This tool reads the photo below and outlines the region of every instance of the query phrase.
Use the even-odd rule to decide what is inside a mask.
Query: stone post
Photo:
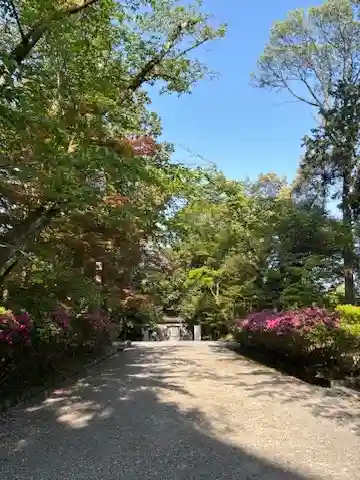
[[[201,325],[194,325],[194,341],[201,341]]]

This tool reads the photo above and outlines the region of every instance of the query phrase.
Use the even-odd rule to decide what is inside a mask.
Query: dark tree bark
[[[350,196],[351,174],[345,166],[343,175],[342,202],[343,224],[346,230],[347,237],[343,249],[344,285],[345,283],[345,296],[344,300],[346,304],[356,304],[354,281],[354,243],[352,223],[352,214],[350,202]]]

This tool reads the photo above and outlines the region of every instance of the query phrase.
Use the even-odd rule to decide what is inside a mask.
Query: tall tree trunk
[[[343,227],[345,227],[346,239],[343,249],[344,282],[345,286],[345,296],[344,300],[346,304],[356,304],[354,281],[354,240],[352,224],[352,214],[349,200],[351,179],[351,172],[345,167],[343,176],[342,199]]]

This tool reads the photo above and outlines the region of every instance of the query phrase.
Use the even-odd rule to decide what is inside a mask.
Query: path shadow
[[[360,395],[352,397],[339,389],[333,388],[324,388],[309,384],[301,380],[266,366],[253,359],[249,359],[240,352],[234,350],[234,345],[218,344],[211,347],[215,355],[228,354],[233,353],[232,359],[249,367],[242,370],[239,375],[231,380],[232,384],[236,385],[244,391],[250,398],[265,398],[274,400],[284,405],[295,403],[300,404],[309,410],[314,417],[326,418],[338,425],[345,425],[360,436]]]
[[[39,399],[13,409],[0,421],[0,478],[6,480],[56,480],[73,478],[77,480],[150,480],[154,479],[165,480],[215,479],[222,480],[311,480],[316,478],[298,474],[238,447],[233,446],[215,437],[211,424],[197,409],[180,410],[178,404],[160,401],[159,394],[162,389],[175,391],[185,396],[189,394],[186,390],[165,380],[159,360],[167,355],[166,346],[158,349],[145,349],[139,348],[123,352],[92,369],[86,377],[65,383],[46,399]]]

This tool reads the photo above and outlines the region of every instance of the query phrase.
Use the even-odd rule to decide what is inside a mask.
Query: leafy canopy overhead
[[[183,3],[167,0],[125,0],[121,2],[113,0],[58,0],[51,2],[43,0],[0,0],[0,58],[1,176],[0,180],[1,220],[0,280],[7,283],[9,300],[43,304],[44,291],[47,304],[62,301],[77,309],[101,302],[109,308],[120,308],[128,297],[134,298],[141,293],[140,282],[141,272],[156,262],[156,253],[149,253],[149,243],[156,245],[163,237],[162,225],[169,207],[193,173],[184,167],[171,163],[172,145],[157,141],[161,130],[161,119],[151,109],[147,86],[156,85],[161,92],[182,94],[190,91],[203,77],[212,75],[208,67],[196,58],[196,48],[225,34],[225,26],[213,28],[211,16],[203,12],[201,2]]]

